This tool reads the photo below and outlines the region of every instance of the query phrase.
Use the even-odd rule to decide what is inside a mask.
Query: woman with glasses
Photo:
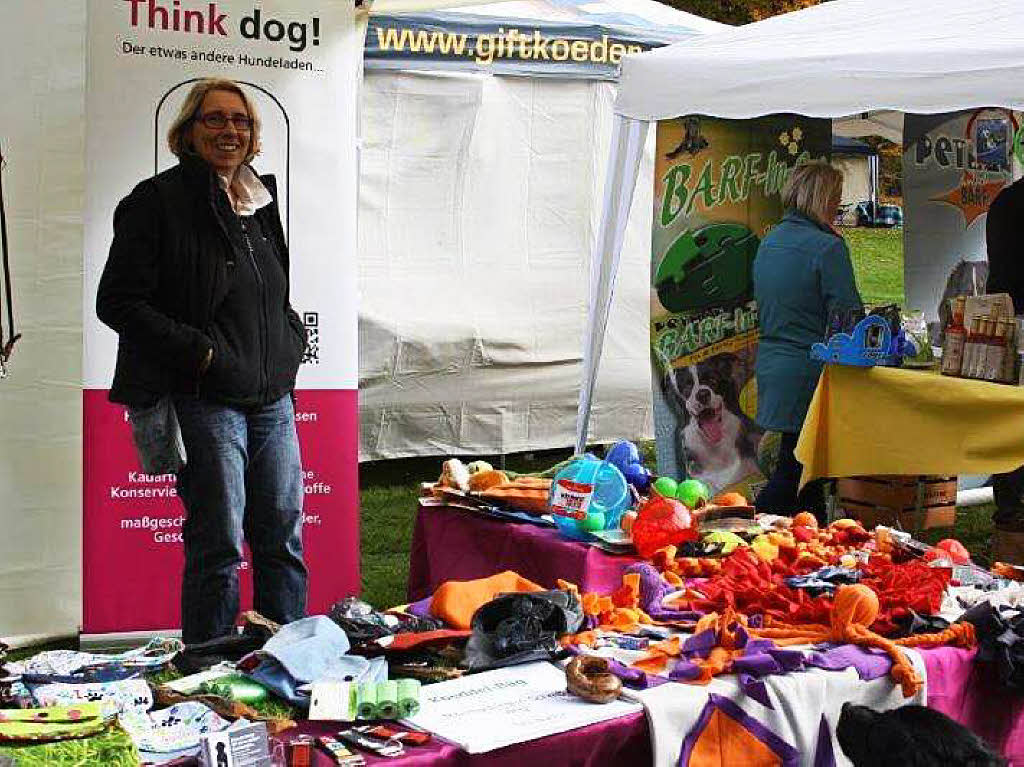
[[[135,425],[162,406],[178,420],[186,461],[177,472],[177,488],[186,512],[183,534],[185,556],[181,606],[183,641],[194,645],[232,632],[239,609],[238,572],[246,540],[252,553],[255,610],[278,623],[292,622],[305,614],[307,573],[302,556],[302,472],[291,396],[305,344],[304,326],[290,305],[288,253],[278,211],[273,176],[259,177],[249,164],[260,148],[260,119],[249,96],[232,80],[208,79],[193,85],[167,135],[178,165],[138,184],[118,205],[114,215],[114,237],[97,295],[97,316],[120,335],[110,400],[128,405],[137,444],[143,450]]]

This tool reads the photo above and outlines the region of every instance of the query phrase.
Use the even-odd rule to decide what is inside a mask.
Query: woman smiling
[[[260,120],[252,101],[234,81],[209,79],[194,84],[167,136],[179,164],[139,184],[118,206],[114,215],[114,238],[97,294],[97,316],[119,334],[118,354],[110,400],[128,405],[133,426],[161,403],[171,403],[179,425],[187,462],[177,470],[177,487],[187,512],[183,530],[185,561],[182,591],[182,627],[184,642],[194,644],[230,633],[239,609],[238,572],[246,540],[252,552],[255,610],[284,624],[305,615],[307,573],[302,558],[302,473],[291,397],[305,342],[304,327],[289,303],[289,260],[271,176],[259,177],[248,164],[260,149]]]

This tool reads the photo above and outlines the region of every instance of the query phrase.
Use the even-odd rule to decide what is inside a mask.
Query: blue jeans
[[[243,542],[248,541],[252,557],[255,611],[283,625],[306,615],[307,572],[302,556],[302,472],[291,397],[287,394],[274,403],[245,411],[188,397],[175,397],[175,405],[185,447],[187,464],[178,474],[177,489],[187,511],[183,531],[185,562],[182,589],[182,631],[185,644],[196,644],[232,632],[239,610],[238,568],[243,559]]]

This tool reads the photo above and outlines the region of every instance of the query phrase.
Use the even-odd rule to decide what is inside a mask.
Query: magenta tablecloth
[[[430,596],[441,583],[450,580],[469,580],[486,577],[505,570],[512,570],[544,587],[554,588],[558,578],[574,583],[583,591],[609,593],[621,585],[621,573],[626,566],[639,560],[632,557],[611,556],[591,546],[561,538],[555,530],[532,525],[498,521],[458,509],[419,506],[411,547],[408,597],[411,602]]]
[[[639,767],[652,764],[651,744],[644,713],[640,712],[584,728],[523,743],[478,755],[470,755],[457,746],[438,740],[421,747],[409,748],[406,756],[400,759],[388,759],[366,755],[368,764],[387,764],[396,767],[517,767],[529,766],[616,767]],[[306,722],[281,734],[281,739],[286,742],[299,733],[315,735],[330,734],[338,729],[338,725],[313,722]],[[329,767],[333,762],[318,750],[312,767]]]
[[[400,767],[514,767],[534,765],[598,767],[603,765],[637,767],[652,764],[649,730],[644,713],[639,713],[580,729],[474,756],[447,742],[437,741],[427,746],[410,749],[407,758],[388,760],[369,758],[370,763],[383,762]],[[975,651],[952,648],[921,649],[928,675],[928,705],[969,727],[1007,757],[1011,765],[1024,767],[1024,696],[1006,689],[986,668],[973,663]],[[286,741],[298,733],[327,734],[338,730],[339,724],[305,722],[281,735]],[[325,767],[331,762],[320,753],[313,765]]]
[[[1005,688],[987,665],[972,662],[976,651],[944,647],[921,651],[927,670],[928,706],[946,714],[975,732],[1003,754],[1013,766],[1024,767],[1024,695]]]

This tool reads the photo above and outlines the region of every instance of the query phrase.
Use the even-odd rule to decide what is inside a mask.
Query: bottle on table
[[[945,329],[941,363],[941,374],[956,376],[960,375],[964,359],[965,346],[967,333],[964,324],[965,296],[959,296],[951,300],[952,308],[952,316],[950,322]]]
[[[992,335],[988,338],[984,364],[981,377],[987,381],[1002,381],[1003,364],[1006,353],[1006,343],[1008,331],[1008,323],[1002,320],[993,321],[994,329]]]
[[[976,354],[970,372],[970,377],[977,380],[981,380],[984,378],[988,349],[992,345],[994,333],[994,322],[990,317],[986,316],[981,319],[981,327]]]
[[[982,335],[982,318],[977,316],[972,319],[969,331],[966,338],[960,375],[962,377],[970,378],[973,369],[980,351]]]
[[[985,380],[1003,383],[1006,379],[1004,373],[1008,351],[1007,344],[1010,334],[1010,324],[1004,319],[999,319],[995,323],[995,331],[989,343],[985,361]]]

